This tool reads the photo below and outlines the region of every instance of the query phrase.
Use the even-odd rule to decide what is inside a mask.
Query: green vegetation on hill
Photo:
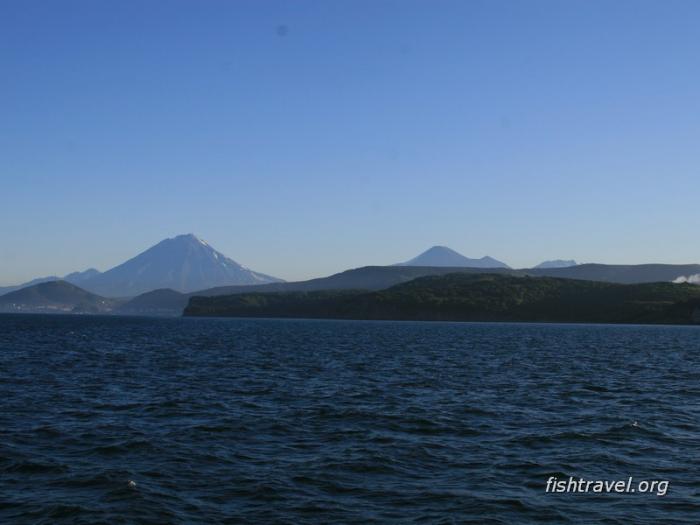
[[[192,297],[185,311],[186,316],[288,317],[415,320],[493,321],[635,323],[690,323],[699,321],[700,287],[686,284],[654,283],[629,285],[555,278],[486,274],[455,273],[422,277],[381,291],[338,291],[267,293],[250,293],[213,297]]]
[[[111,311],[120,301],[102,297],[86,291],[68,282],[59,280],[41,283],[31,286],[0,296],[0,312],[54,313],[105,313]]]
[[[188,300],[188,295],[169,289],[160,289],[142,294],[126,302],[118,307],[113,313],[124,315],[174,316],[180,316]]]

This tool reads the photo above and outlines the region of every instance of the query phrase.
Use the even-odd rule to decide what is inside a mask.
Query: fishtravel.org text
[[[586,480],[582,478],[559,478],[552,476],[547,479],[546,488],[546,493],[641,493],[654,494],[658,496],[665,496],[669,487],[669,481],[661,480],[641,480],[637,482],[631,476],[624,480]]]

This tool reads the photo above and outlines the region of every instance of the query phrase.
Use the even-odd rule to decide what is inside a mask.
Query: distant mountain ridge
[[[475,259],[469,258],[445,246],[434,246],[414,258],[402,263],[398,263],[396,266],[448,267],[490,268],[509,268],[508,265],[489,256],[485,256],[479,259]]]
[[[552,260],[544,261],[533,268],[537,269],[562,268],[576,266],[578,263],[574,260],[564,260],[558,259],[556,260]]]
[[[62,279],[68,282],[78,285],[89,280],[98,276],[101,272],[93,268],[80,272],[74,272],[67,275]]]
[[[10,286],[0,287],[0,296],[18,290],[41,283],[61,280],[78,285],[87,280],[94,277],[100,273],[99,271],[93,268],[91,268],[82,272],[73,272],[63,277],[55,276],[48,276],[34,279],[30,281],[18,285]]]

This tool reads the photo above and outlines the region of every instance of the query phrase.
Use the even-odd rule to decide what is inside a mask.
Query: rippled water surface
[[[496,523],[700,523],[700,329],[691,327],[648,327],[207,319],[165,319],[0,315],[0,523]],[[549,476],[608,480],[627,479],[669,480],[668,494],[553,494],[544,492]]]

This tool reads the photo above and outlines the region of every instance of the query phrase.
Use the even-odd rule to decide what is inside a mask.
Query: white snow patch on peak
[[[195,235],[192,236],[198,241],[198,242],[204,246],[208,247],[209,246],[208,243]]]

